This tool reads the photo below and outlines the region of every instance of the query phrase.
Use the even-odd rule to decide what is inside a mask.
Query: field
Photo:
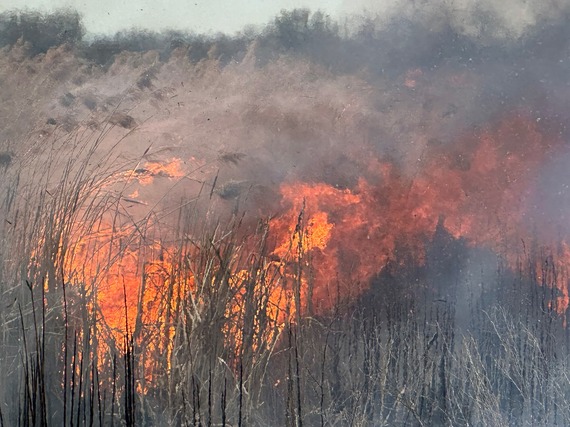
[[[570,426],[569,330],[570,212],[569,87],[567,8],[560,6],[559,17],[540,15],[513,25],[483,14],[460,26],[456,16],[403,15],[386,22],[374,15],[339,24],[322,13],[303,10],[284,11],[264,28],[229,36],[133,31],[99,39],[85,39],[80,15],[73,13],[8,12],[0,18],[0,426],[166,426]]]

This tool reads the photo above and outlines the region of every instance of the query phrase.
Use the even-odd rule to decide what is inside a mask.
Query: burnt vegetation
[[[112,153],[96,154],[102,135],[88,139],[83,133],[52,142],[89,154],[85,159],[50,159],[54,165],[24,165],[36,171],[37,185],[20,186],[16,154],[0,150],[0,179],[10,182],[0,200],[0,310],[0,426],[90,425],[282,426],[570,426],[570,343],[569,314],[561,309],[562,290],[557,285],[556,253],[529,242],[514,265],[487,249],[474,248],[445,231],[442,220],[432,236],[424,241],[425,261],[419,263],[411,249],[402,245],[387,265],[380,266],[371,282],[352,284],[366,289],[356,301],[337,293],[333,307],[321,313],[301,303],[301,295],[311,295],[313,260],[306,254],[275,260],[268,222],[262,219],[252,229],[237,212],[227,226],[209,223],[187,204],[177,210],[177,228],[167,237],[177,243],[172,265],[153,276],[141,274],[141,286],[152,287],[159,276],[160,292],[149,302],[140,291],[135,308],[119,301],[126,326],[114,331],[103,317],[96,286],[65,270],[74,228],[92,232],[108,212],[119,212],[122,194],[105,194],[101,186],[115,171],[91,165],[112,165]],[[568,51],[568,26],[540,26],[515,50],[501,43],[480,45],[449,27],[435,32],[414,22],[395,22],[380,30],[372,20],[364,20],[350,33],[321,12],[285,11],[259,33],[207,37],[177,32],[153,33],[134,31],[86,42],[80,16],[70,11],[47,16],[30,12],[0,14],[0,46],[28,45],[27,54],[34,57],[64,44],[89,63],[109,68],[119,53],[157,51],[162,62],[182,48],[192,63],[215,58],[221,66],[244,59],[253,45],[258,68],[282,55],[305,58],[340,74],[366,70],[371,79],[417,66],[436,67],[450,60],[468,67],[482,67],[493,58],[506,56],[525,65],[530,58],[557,62],[561,52]],[[224,200],[236,198],[251,188],[248,181],[229,181],[211,190]],[[148,220],[134,225],[129,242],[143,246],[156,231]],[[58,170],[58,160],[66,165],[56,192],[38,171]],[[108,123],[128,129],[138,126],[132,116],[114,112]],[[236,168],[247,158],[242,152],[224,152],[217,160]],[[142,74],[136,84],[140,90],[152,90],[155,73],[151,70]],[[287,289],[289,300],[279,305],[270,297],[275,288]],[[295,234],[301,247],[307,226],[300,212]],[[68,108],[81,100],[67,92],[57,102]],[[550,78],[561,80],[565,65],[559,65]],[[557,41],[556,53],[542,45],[552,38]],[[97,108],[96,99],[82,100],[91,111]],[[159,314],[159,320],[146,317],[147,309]],[[509,97],[513,88],[493,97]],[[102,271],[119,261],[111,258]],[[536,78],[529,70],[526,79]]]

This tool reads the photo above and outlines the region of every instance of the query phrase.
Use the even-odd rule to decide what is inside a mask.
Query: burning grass
[[[2,228],[8,249],[28,256],[3,257],[3,354],[11,373],[3,378],[3,398],[12,397],[18,406],[0,406],[3,423],[79,425],[83,423],[140,425],[184,423],[262,425],[268,422],[317,425],[352,423],[406,425],[411,418],[417,423],[471,420],[478,426],[487,423],[489,409],[501,425],[510,425],[505,406],[523,417],[560,422],[570,419],[565,410],[549,411],[548,404],[561,408],[569,385],[560,373],[567,360],[555,361],[566,332],[556,285],[557,265],[526,264],[517,276],[510,267],[468,299],[465,313],[456,313],[462,288],[450,289],[433,281],[441,258],[453,256],[444,247],[456,245],[455,252],[467,255],[471,249],[446,229],[443,221],[423,245],[415,268],[392,252],[393,266],[384,268],[369,287],[344,291],[350,277],[339,276],[342,260],[326,263],[339,227],[359,227],[362,222],[345,220],[325,204],[335,202],[338,209],[352,209],[365,198],[364,193],[309,185],[291,192],[296,197],[290,212],[248,229],[244,216],[234,216],[230,223],[208,222],[194,205],[182,202],[171,224],[150,213],[136,221],[124,214],[121,191],[130,181],[141,160],[134,159],[119,169],[91,168],[104,134],[97,134],[66,150],[90,153],[83,161],[52,157],[46,173],[32,176],[38,183],[11,175],[14,194],[27,194],[2,207],[9,222]],[[460,326],[466,317],[476,322],[477,328]],[[507,384],[514,385],[507,400],[501,397]],[[507,295],[509,282],[518,296]],[[523,405],[533,394],[531,409]],[[525,311],[513,309],[520,301]],[[429,260],[439,250],[438,261]],[[388,277],[401,277],[396,284]]]
[[[377,56],[391,57],[380,48],[371,53],[356,74],[332,60],[332,53],[314,49],[318,36],[347,48],[376,38],[374,31],[341,38],[323,17],[299,12],[284,15],[254,43],[239,41],[242,51],[223,60],[224,39],[186,45],[183,39],[166,53],[103,51],[104,68],[87,64],[67,45],[33,56],[21,42],[11,44],[1,69],[26,71],[6,74],[2,96],[18,114],[1,130],[0,279],[0,415],[0,425],[396,425],[570,425],[568,366],[568,234],[561,217],[535,215],[544,194],[558,201],[548,168],[567,156],[564,132],[536,112],[539,102],[518,96],[521,84],[511,84],[501,97],[484,91],[505,81],[486,72],[485,64],[467,67],[448,50],[441,68],[401,61],[385,72],[374,69]],[[14,96],[17,87],[30,96]]]
[[[7,282],[3,294],[6,299],[16,298],[3,314],[5,331],[24,341],[12,354],[9,337],[2,347],[16,365],[12,368],[19,379],[13,384],[26,391],[18,395],[19,407],[3,409],[5,419],[28,425],[48,423],[78,424],[86,420],[104,425],[123,419],[128,425],[160,419],[187,419],[190,414],[171,412],[161,413],[155,405],[169,401],[176,406],[194,406],[204,382],[210,389],[224,385],[224,415],[252,412],[261,396],[244,398],[243,393],[263,381],[270,358],[292,314],[301,307],[294,305],[286,278],[279,263],[270,260],[267,245],[268,225],[260,223],[257,232],[246,238],[241,233],[238,219],[226,225],[206,223],[193,217],[198,211],[183,203],[177,212],[177,228],[167,228],[153,212],[136,221],[125,213],[121,205],[123,197],[116,189],[127,186],[133,179],[127,168],[135,169],[141,161],[121,165],[123,169],[89,168],[90,164],[117,164],[111,152],[98,158],[98,149],[105,132],[84,139],[55,141],[35,160],[42,164],[48,155],[47,171],[28,177],[12,176],[13,193],[26,197],[16,197],[14,204],[3,206],[7,221],[3,230],[8,249],[24,255],[25,264],[19,264],[16,258],[4,258],[3,277],[12,277],[12,287]],[[75,151],[88,154],[76,160],[66,160],[67,156],[53,156],[52,151],[56,145],[73,159]],[[238,380],[244,389],[233,390]],[[191,227],[197,221],[202,231]],[[210,420],[214,408],[208,407]],[[150,185],[146,180],[137,185]],[[23,364],[17,368],[19,357]]]

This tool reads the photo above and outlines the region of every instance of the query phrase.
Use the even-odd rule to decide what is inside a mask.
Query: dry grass
[[[415,205],[409,201],[423,180],[431,187],[449,187],[446,172],[470,185],[434,194],[434,201],[449,201],[458,224],[479,205],[486,212],[474,222],[500,224],[495,240],[507,241],[505,225],[522,212],[515,200],[532,200],[522,182],[564,151],[564,129],[567,78],[565,9],[552,24],[547,16],[514,27],[497,15],[477,14],[467,27],[443,4],[440,29],[422,20],[380,22],[372,18],[340,25],[321,13],[283,12],[259,34],[209,37],[131,32],[87,44],[78,15],[0,14],[0,116],[4,119],[0,131],[0,426],[136,426],[171,425],[198,426],[570,426],[570,397],[568,316],[557,311],[559,270],[552,257],[530,242],[517,272],[478,252],[467,262],[460,256],[477,252],[446,233],[442,223],[431,242],[425,241],[426,265],[413,265],[412,255],[400,253],[368,283],[357,283],[330,270],[331,308],[325,312],[312,303],[315,266],[302,250],[308,228],[301,211],[287,253],[277,258],[268,220],[242,216],[242,210],[276,206],[279,185],[292,179],[326,183],[337,189],[354,189],[358,179],[392,182],[376,174],[386,159],[395,177],[413,177],[393,186],[407,201],[383,211],[397,195],[379,190],[370,210],[387,231],[421,205],[430,197]],[[467,129],[499,127],[495,144],[505,149],[506,162],[477,168],[474,147],[494,136]],[[383,240],[349,236],[353,258],[385,251]],[[551,188],[537,186],[536,201],[557,200],[558,182]],[[344,300],[340,289],[365,288],[358,299]],[[155,184],[153,198],[145,199],[143,180]],[[173,172],[160,167],[164,155],[173,156]],[[521,168],[510,169],[520,154]],[[434,172],[424,165],[444,166]]]
[[[15,160],[32,172],[21,177],[11,165],[4,172],[0,260],[0,361],[0,425],[141,425],[246,426],[255,425],[320,426],[413,425],[565,425],[570,421],[566,349],[569,343],[563,321],[550,302],[557,300],[554,287],[537,286],[536,276],[521,273],[516,279],[517,296],[469,299],[471,328],[458,327],[454,298],[434,300],[430,290],[403,275],[400,284],[410,292],[334,307],[332,312],[315,315],[302,302],[312,267],[306,258],[298,255],[278,260],[271,254],[269,223],[261,221],[252,233],[238,216],[223,224],[186,201],[168,212],[174,220],[166,227],[158,205],[141,219],[128,218],[122,207],[126,184],[142,159],[125,160],[112,150],[100,150],[110,128],[101,132],[77,134],[63,138],[54,135],[41,152]],[[107,276],[134,248],[139,257],[140,280],[135,299],[129,299],[125,281],[113,282],[125,298],[117,303],[124,322],[119,326],[105,317],[101,294]],[[110,218],[116,226],[105,244],[89,246],[99,274],[86,275],[74,262],[83,259],[77,237],[95,234]],[[120,242],[123,251],[98,259],[97,251]],[[485,286],[499,290],[514,279],[507,275]],[[301,242],[305,225],[300,214],[294,242]],[[527,311],[514,315],[523,301]],[[147,266],[160,266],[150,273]]]

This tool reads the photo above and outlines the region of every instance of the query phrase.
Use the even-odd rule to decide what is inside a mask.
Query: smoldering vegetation
[[[0,14],[0,183],[0,425],[367,426],[561,426],[570,424],[569,340],[566,272],[559,262],[567,236],[564,212],[568,177],[560,159],[568,157],[568,8],[560,6],[557,16],[540,17],[517,32],[490,13],[473,14],[466,29],[444,8],[436,14],[403,13],[388,20],[369,15],[338,23],[321,13],[304,10],[284,11],[264,28],[232,36],[134,30],[86,41],[80,19],[73,11],[44,16],[31,11]],[[505,160],[486,172],[509,167],[510,151],[531,144],[521,132],[530,129],[544,139],[537,184],[522,194],[526,231],[516,253],[501,253],[496,246],[476,246],[467,238],[453,236],[442,217],[419,244],[424,255],[420,260],[404,238],[369,282],[339,283],[341,275],[330,271],[332,308],[318,312],[311,301],[318,254],[301,251],[311,225],[301,209],[287,239],[300,250],[278,258],[269,218],[284,211],[278,186],[296,181],[319,182],[350,192],[361,178],[376,180],[370,158],[390,163],[409,189],[425,163],[442,163],[455,173],[470,172],[475,159],[469,148],[512,115],[530,126],[514,125],[512,133],[498,132]],[[126,273],[115,274],[111,288],[106,278],[135,254],[137,288],[128,288]],[[468,197],[491,211],[498,203],[485,205],[484,189],[474,185]],[[500,174],[500,181],[516,182],[535,169],[528,167],[521,175]],[[382,251],[353,237],[350,246]],[[84,236],[103,236],[94,244]],[[340,290],[354,288],[350,298]]]

